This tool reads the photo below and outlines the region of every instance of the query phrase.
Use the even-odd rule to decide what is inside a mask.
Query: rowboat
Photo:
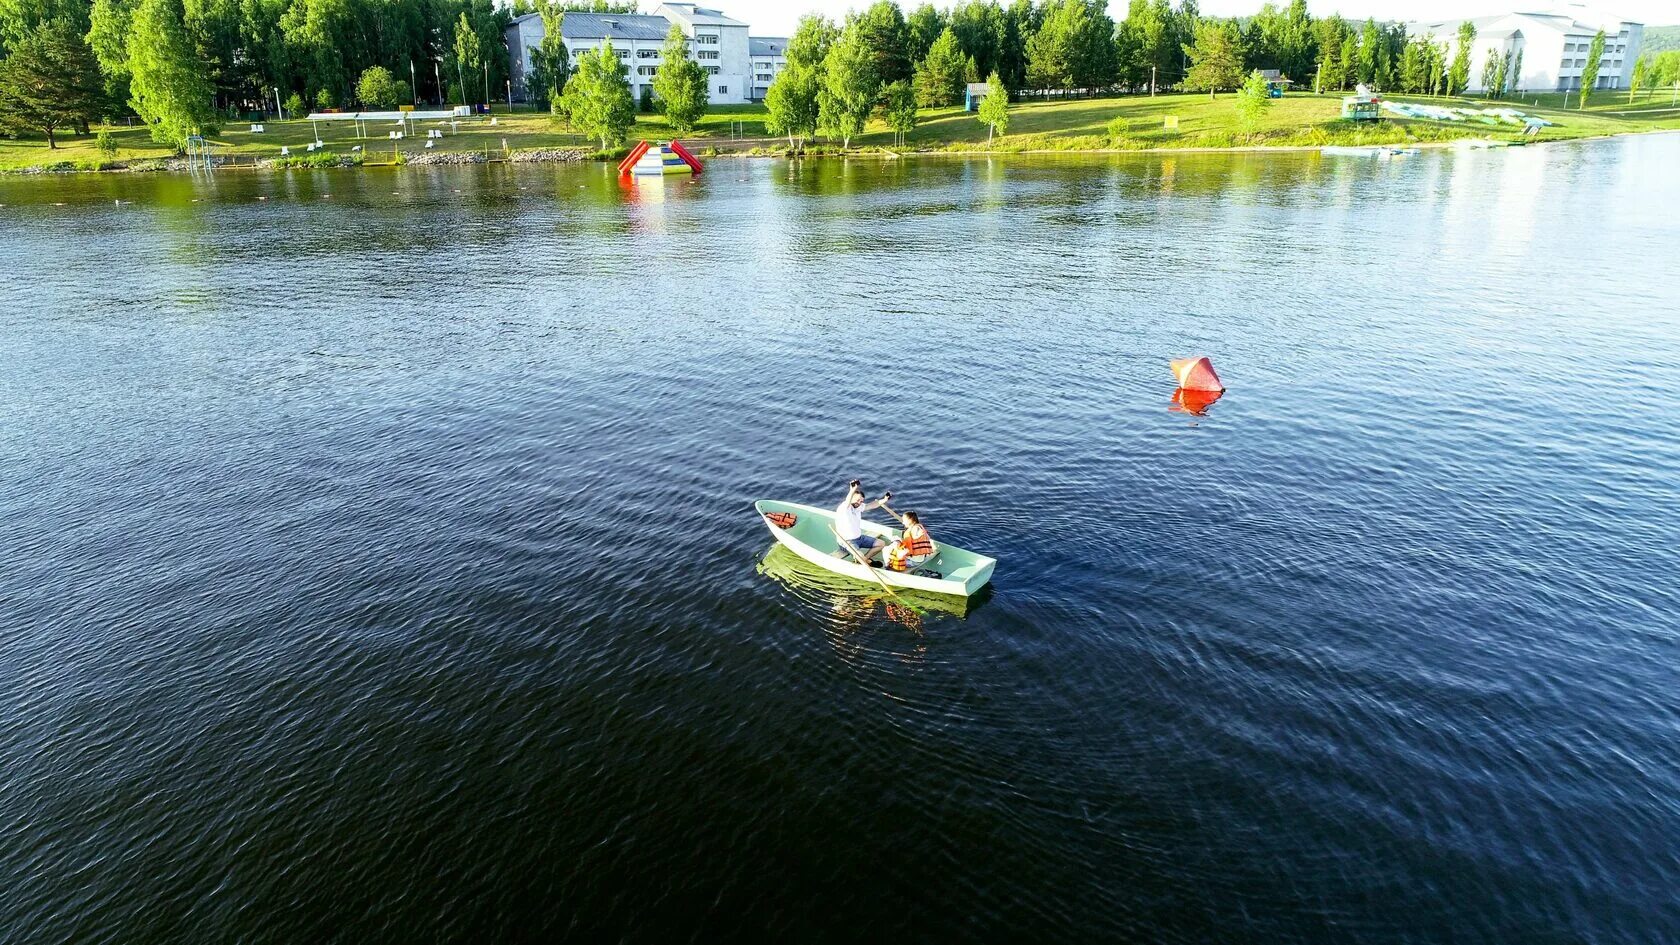
[[[758,572],[780,583],[788,592],[813,604],[846,615],[874,615],[882,605],[888,605],[885,613],[888,619],[907,624],[912,618],[935,614],[964,618],[987,595],[985,590],[971,597],[898,588],[890,596],[879,583],[871,581],[866,585],[848,577],[807,561],[781,542],[774,540],[759,562]]]
[[[885,568],[867,568],[847,553],[838,550],[839,543],[834,531],[834,515],[832,511],[792,502],[759,500],[754,507],[775,539],[806,561],[858,581],[932,593],[966,597],[975,594],[989,582],[996,563],[994,559],[950,545],[935,538],[936,555],[911,572],[900,572]],[[891,542],[899,537],[899,531],[866,520],[863,524],[864,532]],[[770,520],[772,514],[794,516],[791,524],[783,527]]]

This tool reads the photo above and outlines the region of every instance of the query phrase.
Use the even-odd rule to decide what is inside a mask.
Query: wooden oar
[[[891,596],[896,599],[897,595],[892,589],[853,545],[850,541],[841,538],[833,525],[829,523],[828,528],[835,537],[887,592]]]

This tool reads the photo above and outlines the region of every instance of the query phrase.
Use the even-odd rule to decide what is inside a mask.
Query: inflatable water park
[[[673,175],[693,176],[703,172],[703,165],[678,141],[674,140],[664,144],[656,144],[644,140],[637,145],[619,165],[620,177],[661,177]]]

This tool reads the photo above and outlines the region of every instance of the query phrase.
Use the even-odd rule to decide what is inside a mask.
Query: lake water
[[[789,162],[716,160],[700,180],[622,186],[599,165],[0,179],[0,940],[9,942],[622,941],[1648,942],[1680,940],[1680,488],[1680,135],[1381,161],[1302,154]],[[769,496],[832,505],[859,475],[948,540],[999,558],[993,589],[968,604],[890,600],[777,557],[749,503]],[[1168,358],[1208,353],[1231,389],[1202,416],[1173,409]]]

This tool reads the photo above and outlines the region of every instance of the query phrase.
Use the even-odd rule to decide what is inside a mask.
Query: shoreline
[[[705,159],[862,159],[897,160],[920,157],[1108,157],[1120,155],[1245,154],[1291,154],[1319,152],[1330,145],[1244,145],[1225,147],[1187,147],[1020,149],[1004,150],[947,146],[901,151],[878,148],[793,153],[790,149],[743,148],[723,150],[703,147]],[[422,154],[397,162],[364,163],[357,157],[337,156],[337,160],[314,163],[292,162],[285,158],[267,158],[244,162],[217,159],[213,170],[268,171],[449,167],[460,167],[493,164],[572,164],[611,163],[595,149],[558,147],[517,150],[494,159],[485,151],[453,151]],[[185,157],[149,158],[95,167],[66,162],[0,170],[0,177],[26,177],[95,174],[194,173],[203,168]],[[1500,147],[1528,147],[1651,135],[1680,134],[1680,129],[1654,129],[1529,140],[1468,136],[1447,140],[1378,142],[1338,147],[1452,150],[1469,141],[1496,141]]]

